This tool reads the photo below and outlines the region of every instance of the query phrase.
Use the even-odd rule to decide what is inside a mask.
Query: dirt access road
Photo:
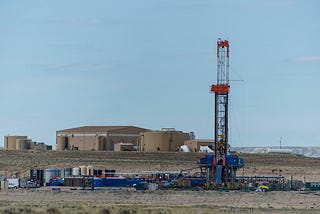
[[[232,191],[228,192],[210,191],[196,191],[158,190],[153,192],[149,191],[137,191],[125,189],[119,190],[98,190],[94,191],[74,190],[62,190],[59,192],[51,190],[44,190],[40,189],[34,190],[16,190],[0,192],[0,213],[152,213],[229,213],[320,213],[320,203],[319,205],[320,194],[316,193],[294,192],[246,192]]]

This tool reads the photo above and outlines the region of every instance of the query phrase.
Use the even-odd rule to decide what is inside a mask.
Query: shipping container
[[[64,186],[77,187],[82,187],[82,182],[83,178],[81,177],[67,177],[69,178],[64,178]]]
[[[64,178],[63,180],[63,184],[64,186],[75,187],[91,187],[92,185],[92,181],[93,177],[67,177],[69,178]]]
[[[108,177],[106,178],[102,178],[103,186],[108,187],[125,187],[126,185],[126,179],[123,177]]]
[[[148,183],[146,182],[142,182],[138,183],[136,186],[135,184],[135,189],[138,190],[147,190],[148,188]]]
[[[207,180],[205,179],[207,178],[197,177],[192,177],[194,178],[190,178],[191,182],[191,186],[204,186]]]
[[[94,187],[103,187],[103,182],[101,178],[94,178]]]
[[[124,184],[128,187],[135,187],[133,186],[141,182],[145,182],[145,179],[143,178],[126,178],[126,184]]]
[[[20,188],[26,188],[27,187],[27,183],[29,179],[27,178],[20,178],[20,185],[19,183]]]

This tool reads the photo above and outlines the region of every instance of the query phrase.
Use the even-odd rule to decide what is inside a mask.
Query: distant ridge
[[[282,149],[288,149],[292,150],[292,154],[296,154],[303,155],[307,157],[320,157],[320,147],[282,147]],[[268,149],[279,149],[279,147],[272,146],[274,147],[232,147],[232,149],[230,150],[235,151],[241,153],[267,153]]]

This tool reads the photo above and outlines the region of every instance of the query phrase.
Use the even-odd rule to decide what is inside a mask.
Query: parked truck
[[[19,178],[7,178],[8,182],[8,188],[15,188],[15,189],[19,188]]]

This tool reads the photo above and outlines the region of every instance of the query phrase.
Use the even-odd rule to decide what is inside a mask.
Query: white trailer
[[[8,182],[8,188],[19,188],[19,178],[7,178]]]

